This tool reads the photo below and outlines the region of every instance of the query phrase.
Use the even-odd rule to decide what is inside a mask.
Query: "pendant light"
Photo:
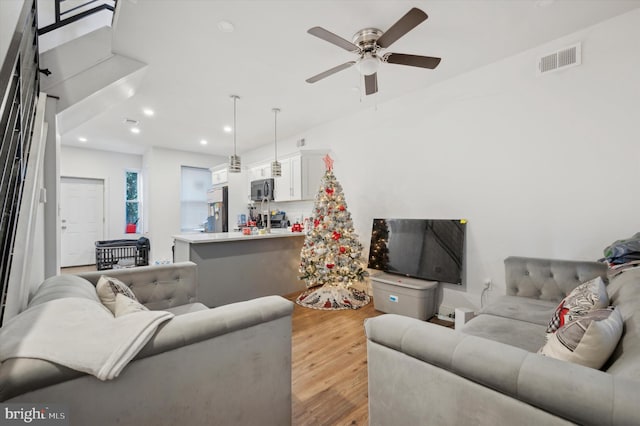
[[[271,165],[271,177],[278,177],[282,176],[282,172],[281,163],[277,161],[277,115],[281,110],[278,108],[273,108],[272,110],[274,113],[274,139],[275,153],[274,160]]]
[[[236,155],[236,147],[237,125],[237,113],[236,108],[237,100],[241,98],[236,95],[229,96],[233,99],[234,105],[234,109],[233,120],[234,118],[233,127],[233,141],[234,147],[233,154],[229,158],[229,173],[241,173],[241,161],[240,157]]]

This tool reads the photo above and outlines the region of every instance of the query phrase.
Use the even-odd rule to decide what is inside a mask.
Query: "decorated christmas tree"
[[[306,281],[307,290],[298,297],[297,304],[318,309],[356,309],[369,303],[370,299],[366,293],[351,287],[354,282],[361,281],[367,274],[366,265],[361,256],[363,247],[354,231],[353,224],[341,186],[333,173],[333,160],[327,155],[324,159],[326,166],[326,171],[315,199],[311,228],[307,230],[302,250],[299,270],[301,279]]]

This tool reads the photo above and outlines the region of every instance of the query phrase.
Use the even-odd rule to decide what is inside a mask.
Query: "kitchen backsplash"
[[[271,202],[271,210],[278,210],[286,212],[286,216],[292,226],[296,221],[303,224],[304,218],[310,218],[312,214],[314,203],[313,201],[289,201],[287,202]]]

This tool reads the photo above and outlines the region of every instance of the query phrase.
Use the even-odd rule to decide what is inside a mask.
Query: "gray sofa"
[[[292,302],[275,295],[210,309],[197,302],[197,266],[190,262],[176,264],[87,273],[79,276],[62,275],[46,280],[30,300],[40,303],[56,298],[71,297],[93,298],[85,279],[95,285],[102,274],[116,277],[131,287],[141,303],[151,309],[168,310],[177,315],[160,326],[152,338],[116,379],[104,381],[83,373],[40,359],[12,358],[0,364],[0,401],[7,403],[56,403],[68,406],[71,425],[174,425],[237,424],[286,425],[291,423],[291,326]]]
[[[365,326],[368,341],[369,417],[370,425],[559,425],[573,424],[596,425],[625,425],[640,424],[640,317],[640,268],[629,270],[611,279],[607,289],[611,304],[616,305],[622,314],[624,322],[623,334],[613,354],[602,369],[598,370],[536,354],[545,341],[545,330],[554,309],[562,298],[579,283],[599,275],[606,276],[606,265],[593,262],[579,262],[512,257],[505,260],[507,295],[495,300],[458,331],[399,315],[385,315],[367,320]]]

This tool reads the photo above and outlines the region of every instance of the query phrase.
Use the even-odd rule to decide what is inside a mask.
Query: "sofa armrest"
[[[154,335],[133,360],[143,358],[215,337],[262,323],[271,321],[282,317],[291,316],[293,309],[293,303],[279,296],[268,296],[250,300],[226,305],[212,309],[199,311],[177,316],[160,326]]]
[[[379,317],[368,319],[365,324],[366,333],[369,340],[460,376],[563,418],[582,424],[632,424],[638,421],[635,397],[639,383],[594,369],[542,356],[522,349],[486,339],[457,332],[451,329],[401,316],[388,314]]]
[[[77,275],[89,281],[95,286],[102,275],[117,278],[130,287],[140,302],[151,310],[161,310],[173,307],[197,302],[198,285],[197,272],[197,264],[188,261],[165,265],[156,265],[81,273]]]

